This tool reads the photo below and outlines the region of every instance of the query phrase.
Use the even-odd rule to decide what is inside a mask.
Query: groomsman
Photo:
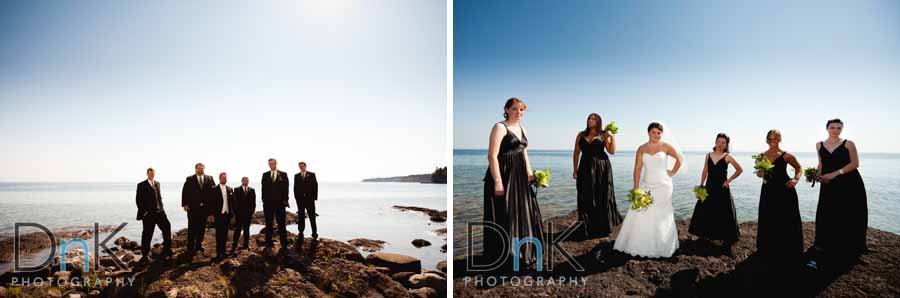
[[[137,184],[136,197],[136,204],[138,209],[136,219],[142,221],[143,227],[141,241],[141,246],[142,255],[141,262],[149,260],[150,246],[155,227],[159,227],[163,237],[163,251],[162,256],[167,257],[171,255],[171,226],[163,207],[161,196],[160,182],[154,180],[155,176],[155,170],[149,167],[146,171],[147,179]]]
[[[182,207],[187,212],[188,218],[188,233],[186,250],[190,256],[203,249],[202,244],[205,232],[207,217],[210,213],[208,209],[208,201],[211,193],[215,186],[215,182],[211,176],[203,174],[205,166],[201,163],[195,164],[195,174],[187,177],[184,183],[182,193]]]
[[[273,236],[273,219],[277,220],[281,248],[280,253],[286,253],[287,239],[287,235],[285,219],[286,217],[285,208],[289,207],[288,199],[289,189],[289,183],[287,175],[285,172],[277,170],[277,161],[273,158],[269,158],[268,163],[270,170],[262,174],[261,184],[262,186],[262,198],[267,232],[266,235],[266,251],[271,250],[274,246],[272,238]]]
[[[309,217],[313,240],[318,238],[316,222],[315,203],[317,199],[318,187],[315,173],[307,171],[307,164],[302,161],[298,164],[301,171],[294,176],[294,195],[298,209],[298,226],[299,234],[297,238],[297,248],[299,249],[302,244],[305,228],[305,217]]]
[[[216,250],[216,255],[214,261],[222,260],[226,255],[226,248],[228,228],[228,224],[233,214],[232,207],[234,203],[234,193],[232,188],[227,185],[227,174],[223,171],[219,176],[219,183],[215,188],[209,202],[209,209],[211,214],[214,218],[215,226]]]
[[[249,229],[256,205],[256,196],[255,189],[249,186],[249,177],[243,177],[241,186],[234,190],[234,202],[229,204],[234,212],[236,228],[233,237],[231,252],[233,254],[235,253],[242,231],[244,235],[242,249],[249,249],[249,244],[250,234]]]

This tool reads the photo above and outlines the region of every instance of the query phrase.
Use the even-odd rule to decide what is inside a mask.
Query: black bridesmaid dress
[[[605,151],[605,142],[596,138],[589,141],[579,136],[579,146],[581,150],[581,155],[578,167],[576,181],[578,218],[584,225],[585,237],[590,238],[607,237],[611,232],[613,227],[621,224],[623,219],[616,206],[611,164],[608,156]]]
[[[727,180],[728,170],[728,165],[726,158],[728,153],[725,153],[719,161],[714,163],[709,154],[706,159],[708,172],[707,179],[705,186],[708,195],[704,202],[697,201],[692,217],[688,233],[710,240],[722,240],[727,244],[736,242],[740,236],[740,232],[736,216],[736,212],[732,195],[729,188],[721,186]]]
[[[787,163],[784,158],[784,152],[773,162],[774,172],[765,181],[762,186],[758,213],[757,251],[768,263],[788,266],[800,263],[803,250],[803,236],[796,189],[787,187],[786,183],[791,179],[787,174]]]
[[[528,237],[532,237],[540,241],[541,245],[545,246],[542,228],[542,219],[538,203],[529,183],[524,151],[527,146],[527,137],[522,132],[522,140],[511,133],[507,126],[507,133],[501,141],[498,157],[500,172],[504,186],[504,196],[496,197],[494,190],[494,180],[488,168],[484,180],[484,221],[495,223],[507,233],[506,241],[498,234],[489,229],[484,229],[484,255],[492,260],[496,260],[500,258],[511,258],[513,254],[513,244],[516,239],[523,240]],[[522,245],[519,255],[526,265],[536,262],[537,251],[533,245]],[[504,245],[507,249],[505,257],[501,255]]]
[[[853,259],[867,250],[866,242],[867,222],[867,197],[865,187],[861,176],[858,170],[853,170],[837,176],[828,183],[821,184],[816,216],[816,235],[815,244],[828,258]],[[846,139],[832,152],[828,152],[823,143],[818,152],[822,165],[822,173],[825,174],[837,171],[851,162],[849,150],[845,147]]]

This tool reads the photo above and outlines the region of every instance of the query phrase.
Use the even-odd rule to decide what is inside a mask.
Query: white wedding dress
[[[663,151],[653,155],[642,153],[643,166],[640,187],[645,190],[649,190],[653,200],[652,204],[646,209],[639,211],[629,209],[614,244],[614,249],[636,256],[653,257],[671,257],[679,246],[672,202],[673,184],[667,170],[668,155]]]

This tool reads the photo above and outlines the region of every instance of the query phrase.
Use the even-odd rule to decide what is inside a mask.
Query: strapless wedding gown
[[[672,202],[673,185],[672,180],[668,175],[667,164],[668,155],[663,151],[655,154],[642,153],[643,168],[640,188],[649,190],[654,202],[645,210],[639,211],[629,209],[614,244],[614,249],[636,256],[653,257],[671,257],[679,246]]]

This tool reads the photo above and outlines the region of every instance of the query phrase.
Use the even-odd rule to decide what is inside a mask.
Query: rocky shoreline
[[[900,236],[873,228],[868,229],[868,246],[871,251],[861,257],[859,262],[850,266],[837,266],[817,271],[804,270],[799,267],[789,270],[777,269],[763,262],[755,252],[756,222],[740,223],[741,239],[733,248],[733,256],[724,255],[717,244],[700,241],[688,233],[689,219],[676,221],[681,246],[673,257],[657,259],[635,258],[616,252],[612,248],[618,229],[609,237],[594,239],[575,239],[561,242],[560,246],[570,253],[586,270],[580,273],[557,252],[552,256],[555,266],[553,272],[497,273],[486,274],[466,271],[466,260],[463,255],[454,259],[454,297],[461,297],[724,297],[756,297],[767,295],[776,297],[900,297]],[[567,215],[550,219],[556,232],[562,230],[577,219],[577,214],[573,212]],[[815,223],[803,222],[804,248],[810,248],[815,234]],[[514,276],[517,282],[487,284],[485,277]],[[547,280],[564,282],[546,283]],[[545,255],[545,267],[549,260]]]
[[[145,264],[139,263],[140,248],[135,241],[122,237],[116,240],[115,254],[125,262],[126,268],[119,271],[109,256],[101,257],[102,269],[96,268],[88,272],[80,272],[83,251],[72,249],[68,259],[69,272],[59,272],[58,260],[40,272],[30,273],[6,273],[0,276],[0,297],[60,297],[68,290],[80,291],[89,297],[347,297],[446,297],[446,263],[439,267],[443,270],[422,268],[419,260],[409,256],[387,253],[373,253],[364,258],[354,246],[344,242],[323,238],[317,241],[307,238],[299,252],[292,250],[285,256],[263,251],[265,234],[252,235],[249,250],[239,250],[235,255],[218,262],[213,261],[215,247],[214,230],[208,228],[204,242],[205,251],[191,258],[183,253],[186,240],[186,229],[182,229],[173,236],[174,257],[167,259],[157,259]],[[112,283],[97,287],[51,285],[48,281],[39,286],[34,280],[38,277],[46,279],[51,277],[84,280],[91,277],[123,279],[124,285]],[[31,278],[34,283],[27,286],[9,286],[13,278],[20,280]],[[161,246],[156,243],[151,254],[161,253]],[[276,239],[276,251],[282,246]],[[293,240],[289,240],[288,247],[293,248]],[[297,237],[289,233],[290,239]]]
[[[48,266],[34,273],[0,273],[0,298],[15,297],[61,297],[69,291],[77,291],[85,297],[446,297],[447,288],[446,261],[439,262],[435,268],[423,268],[419,259],[410,256],[379,251],[388,243],[380,240],[358,238],[345,242],[323,238],[316,241],[306,238],[300,251],[294,250],[295,234],[289,232],[287,247],[292,249],[285,255],[276,254],[281,245],[275,236],[275,251],[264,252],[265,228],[251,237],[250,248],[217,262],[212,259],[215,254],[215,231],[209,225],[203,241],[205,250],[192,258],[183,253],[186,242],[186,228],[173,233],[173,248],[175,256],[144,263],[139,262],[141,255],[139,242],[120,236],[111,247],[115,255],[124,262],[124,267],[118,267],[111,256],[102,256],[99,260],[100,266],[83,273],[84,251],[73,247],[67,253],[67,272],[59,272],[59,256]],[[25,238],[33,240],[23,244],[26,254],[38,252],[48,247],[49,241],[42,232]],[[417,211],[433,217],[431,221],[446,220],[446,212],[417,207],[407,207],[399,211]],[[59,233],[56,237],[90,239],[91,234],[83,231]],[[253,215],[253,224],[263,224],[262,211]],[[159,255],[162,250],[161,243],[155,243],[150,255]],[[417,239],[406,246],[429,245],[426,240]],[[298,215],[288,212],[287,220],[289,224],[296,223]],[[228,244],[229,250],[233,231],[229,231]],[[27,280],[31,283],[22,287],[22,280]],[[90,264],[94,264],[94,256],[90,254]],[[7,246],[11,257],[11,241]],[[59,284],[59,279],[71,282]],[[106,284],[107,277],[114,282]]]

